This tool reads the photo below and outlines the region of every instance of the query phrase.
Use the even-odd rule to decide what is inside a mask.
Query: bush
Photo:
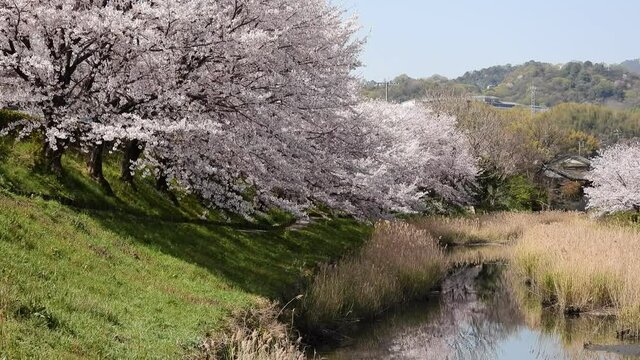
[[[542,189],[537,186],[526,177],[522,175],[514,176],[508,178],[505,185],[507,195],[505,203],[506,210],[527,211],[537,211],[542,210],[542,204],[547,203],[547,193]]]
[[[542,210],[542,205],[547,203],[548,197],[546,191],[535,184],[528,178],[523,175],[505,176],[494,170],[485,170],[478,178],[476,193],[476,201],[479,209],[490,212],[493,211],[537,211]]]
[[[291,329],[278,321],[279,310],[276,304],[258,304],[257,308],[243,311],[234,315],[233,320],[222,332],[206,339],[200,345],[198,351],[187,358],[192,360],[201,359],[244,360],[304,360],[306,357],[298,339],[293,338]]]

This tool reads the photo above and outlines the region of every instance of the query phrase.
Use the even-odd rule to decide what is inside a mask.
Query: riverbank
[[[444,251],[428,233],[403,222],[379,222],[375,227],[372,237],[355,256],[344,259],[336,264],[323,266],[313,279],[300,304],[297,326],[313,341],[337,340],[354,323],[377,316],[389,308],[403,302],[425,297],[443,278],[448,268],[447,258]]]
[[[640,227],[621,221],[619,216],[613,219],[595,219],[580,213],[548,212],[544,213],[501,213],[470,218],[447,219],[439,218],[417,219],[413,224],[427,230],[445,246],[466,245],[504,245],[502,249],[488,249],[483,251],[497,252],[507,259],[520,281],[527,284],[531,296],[545,308],[569,315],[586,314],[616,315],[619,336],[637,338],[640,334],[640,281],[637,275],[640,271]]]
[[[264,349],[262,345],[299,356],[301,347],[277,318],[294,318],[306,341],[337,336],[355,322],[376,317],[399,304],[429,296],[454,269],[507,259],[521,284],[528,284],[528,293],[542,307],[573,315],[585,312],[598,312],[617,315],[616,328],[622,337],[636,337],[640,332],[640,283],[634,276],[640,269],[640,238],[637,228],[608,224],[573,213],[505,213],[467,218],[419,218],[407,222],[379,223],[373,237],[371,227],[350,219],[319,217],[307,226],[290,229],[283,225],[292,220],[287,214],[269,213],[250,221],[230,214],[206,210],[193,197],[177,193],[177,202],[155,188],[150,179],[136,179],[136,189],[118,181],[118,158],[106,157],[105,173],[115,195],[108,195],[88,177],[81,154],[71,153],[64,157],[65,176],[57,178],[32,172],[35,144],[24,142],[11,146],[0,143],[0,254],[0,358],[121,358],[206,357],[220,345],[223,350],[253,344],[247,351]],[[252,327],[238,326],[250,318]],[[272,301],[279,301],[281,308],[273,308]],[[254,316],[262,310],[270,316]],[[474,251],[459,251],[472,246]]]
[[[601,314],[615,314],[618,319],[618,332],[621,337],[638,337],[640,333],[640,281],[637,275],[640,271],[640,226],[622,222],[620,217],[599,220],[580,213],[548,212],[544,213],[503,213],[458,219],[430,218],[414,220],[416,226],[427,230],[445,246],[466,245],[504,245],[507,249],[503,253],[522,282],[528,284],[531,295],[545,307],[569,315],[584,313]]]
[[[430,227],[431,221],[423,220],[418,224],[399,221],[391,222],[380,222],[376,224],[372,237],[355,256],[345,258],[337,263],[324,265],[313,278],[299,306],[296,325],[306,336],[306,340],[314,343],[339,342],[360,322],[375,319],[390,309],[408,302],[424,299],[440,291],[442,283],[452,273],[459,269],[507,259],[509,248],[505,246],[472,247],[468,246],[446,247],[433,234],[434,229]],[[502,233],[496,229],[498,238],[511,239],[510,229],[506,229]],[[453,224],[458,222],[451,221],[446,224]]]
[[[530,360],[551,359],[560,360],[591,359],[622,360],[640,352],[638,343],[623,341],[615,337],[615,319],[586,316],[563,317],[548,309],[542,309],[538,303],[529,303],[525,286],[514,277],[507,264],[494,263],[460,268],[444,280],[441,294],[422,301],[408,303],[393,309],[371,322],[362,323],[352,335],[347,345],[321,352],[323,358],[329,360],[405,359],[450,359],[469,360],[484,359],[507,360]]]
[[[156,190],[151,179],[136,179],[137,191],[118,180],[118,158],[106,158],[105,173],[116,196],[109,196],[88,177],[81,154],[68,153],[64,158],[65,176],[59,179],[32,171],[35,144],[23,142],[0,146],[0,248],[0,358],[15,359],[28,358],[101,359],[180,358],[188,354],[202,354],[197,351],[211,336],[221,334],[238,314],[263,307],[267,300],[285,302],[299,293],[294,291],[303,271],[311,271],[315,266],[354,252],[370,234],[370,227],[349,219],[317,219],[310,225],[298,230],[289,230],[277,225],[290,220],[285,215],[274,213],[252,221],[213,211],[208,212],[192,198],[179,193],[177,205],[165,194]]]
[[[556,313],[559,318],[578,315],[603,316],[615,319],[612,324],[620,338],[638,338],[640,323],[640,283],[636,275],[640,269],[640,228],[591,218],[584,214],[555,212],[542,213],[504,213],[457,219],[435,218],[412,219],[407,223],[382,223],[377,226],[373,239],[358,256],[323,268],[312,287],[303,306],[303,328],[324,331],[329,337],[340,338],[340,331],[349,331],[350,326],[364,320],[378,317],[381,313],[397,304],[422,298],[433,289],[437,290],[445,275],[455,269],[501,261],[508,262],[515,286],[524,288],[529,302],[536,303],[546,313]],[[421,291],[417,292],[403,285],[402,271],[418,273],[429,282],[409,281],[420,285]]]

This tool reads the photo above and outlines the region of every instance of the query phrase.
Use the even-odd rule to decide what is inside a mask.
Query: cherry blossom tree
[[[428,195],[440,197],[449,202],[461,204],[470,201],[468,186],[473,183],[477,174],[476,162],[472,155],[468,139],[456,127],[456,119],[450,116],[434,113],[424,104],[417,102],[410,102],[402,104],[391,104],[384,102],[373,101],[363,103],[358,107],[362,123],[361,128],[366,129],[365,136],[368,156],[356,161],[364,170],[355,177],[356,181],[355,187],[365,194],[374,195],[382,209],[398,211],[418,211],[424,208],[424,197]]]
[[[468,140],[455,128],[455,118],[438,116],[419,103],[398,105],[381,102],[364,102],[351,111],[336,112],[336,125],[330,133],[322,134],[308,132],[272,129],[268,137],[247,126],[228,132],[223,128],[206,133],[196,130],[192,133],[176,132],[171,141],[165,142],[164,158],[171,178],[182,187],[195,192],[216,206],[247,214],[261,207],[277,206],[301,215],[307,208],[319,203],[363,217],[379,217],[394,211],[419,211],[424,209],[426,195],[439,196],[448,201],[462,203],[470,199],[465,186],[473,182],[476,172],[474,159],[470,154]]]
[[[59,174],[61,170],[61,157],[65,146],[76,139],[74,132],[77,127],[88,120],[84,116],[88,103],[82,100],[93,87],[96,73],[103,61],[109,57],[113,46],[130,37],[129,33],[134,26],[133,20],[128,14],[126,1],[56,0],[1,0],[0,5],[0,71],[12,74],[8,81],[4,81],[3,90],[0,96],[0,105],[11,104],[31,113],[37,121],[30,124],[29,131],[39,127],[44,130],[46,141],[43,147],[43,155],[45,168]]]
[[[282,193],[290,184],[306,182],[307,186],[287,190],[288,196],[309,199],[309,192],[320,187],[308,185],[317,181],[321,162],[328,148],[320,142],[341,142],[335,134],[345,125],[341,114],[356,102],[356,80],[350,73],[359,64],[357,59],[361,43],[352,39],[356,29],[355,22],[343,20],[341,11],[318,0],[306,0],[298,2],[277,1],[267,4],[260,1],[247,1],[240,8],[235,1],[223,2],[228,7],[201,13],[215,14],[215,18],[206,18],[203,22],[219,25],[209,27],[208,32],[199,36],[211,44],[193,49],[187,46],[177,46],[180,59],[209,59],[189,66],[178,82],[179,92],[189,105],[181,108],[179,118],[172,109],[174,123],[186,127],[183,131],[165,122],[161,128],[173,131],[159,131],[146,140],[146,161],[170,180],[180,179],[181,186],[194,187],[221,206],[227,196],[236,199],[235,191],[227,194],[213,193],[205,187],[220,188],[209,172],[221,173],[221,169],[250,183],[269,183],[258,187],[274,189]],[[304,175],[303,165],[317,175]],[[293,182],[286,178],[294,175],[303,180]],[[196,26],[192,31],[201,32],[206,26]],[[286,207],[288,202],[279,197],[278,202]],[[208,165],[195,167],[189,165],[195,162]],[[309,162],[317,164],[316,170],[311,169]]]
[[[356,66],[361,42],[352,40],[356,27],[353,21],[344,21],[340,10],[317,0],[296,2],[278,1],[267,3],[260,1],[183,1],[167,0],[154,2],[144,18],[158,34],[145,34],[144,39],[156,39],[149,51],[135,62],[130,61],[131,54],[139,53],[126,46],[119,52],[126,61],[110,60],[103,70],[105,87],[114,91],[104,93],[97,107],[108,105],[92,133],[98,139],[126,139],[135,151],[143,143],[149,145],[147,155],[153,156],[153,142],[161,142],[167,128],[175,129],[175,124],[185,124],[192,132],[195,127],[208,128],[249,126],[262,133],[271,132],[280,127],[300,128],[307,127],[319,134],[333,125],[332,112],[355,102],[356,84],[350,73]],[[127,169],[136,156],[126,156],[122,167]],[[131,66],[137,62],[135,76],[131,76]],[[159,164],[168,160],[157,159]]]
[[[631,210],[640,211],[640,143],[620,144],[603,151],[592,162],[592,170],[587,178],[592,182],[592,187],[586,189],[585,191],[589,199],[589,208],[608,213]]]
[[[422,209],[424,196],[437,196],[454,203],[467,201],[466,186],[477,173],[467,140],[455,127],[455,118],[435,114],[419,103],[397,105],[379,102],[358,103],[357,80],[353,75],[362,43],[354,38],[357,27],[355,20],[345,20],[342,11],[323,0],[276,1],[248,0],[56,1],[0,0],[0,50],[0,70],[11,70],[15,75],[4,83],[11,91],[0,94],[0,104],[12,103],[36,116],[35,126],[46,132],[48,168],[59,172],[62,149],[69,142],[79,142],[91,151],[89,173],[106,187],[101,162],[105,144],[116,147],[125,144],[122,178],[131,182],[131,169],[135,166],[157,177],[159,188],[175,186],[195,193],[211,205],[247,215],[257,210],[276,206],[299,214],[319,203],[361,216],[378,216],[394,211],[414,211]]]

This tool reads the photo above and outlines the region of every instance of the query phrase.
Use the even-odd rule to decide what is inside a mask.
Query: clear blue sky
[[[425,77],[438,74],[450,77],[460,76],[466,71],[502,64],[518,64],[531,60],[553,63],[562,63],[574,60],[615,63],[640,57],[640,0],[608,0],[604,1],[552,0],[525,1],[516,0],[330,0],[341,7],[359,15],[363,36],[369,37],[362,59],[366,67],[359,71],[364,78],[374,80],[390,79],[404,72],[413,77]]]

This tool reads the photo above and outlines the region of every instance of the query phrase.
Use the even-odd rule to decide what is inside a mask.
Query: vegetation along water
[[[360,21],[337,0],[0,0],[0,359],[211,359],[236,360],[373,359],[626,359],[640,355],[640,59],[610,64],[585,60],[556,64],[535,61],[474,70],[452,79],[440,76],[418,79],[403,75],[382,83],[362,74],[370,54]],[[377,37],[399,47],[452,46],[421,56],[384,51],[384,78],[402,60],[426,63],[441,55],[443,65],[479,66],[484,56],[520,49],[509,38],[522,28],[553,29],[553,37],[542,32],[513,38],[536,39],[536,52],[570,31],[558,28],[597,8],[599,26],[574,26],[585,40],[612,47],[621,38],[617,27],[603,24],[640,11],[635,1],[609,0],[605,6],[564,6],[540,3],[550,26],[510,26],[521,3],[494,5],[487,2],[353,1],[354,8],[365,6],[384,15],[385,24],[400,9],[403,34]],[[563,40],[551,48],[557,51],[577,48]],[[447,55],[471,49],[474,56]],[[568,11],[560,22],[553,16]]]

